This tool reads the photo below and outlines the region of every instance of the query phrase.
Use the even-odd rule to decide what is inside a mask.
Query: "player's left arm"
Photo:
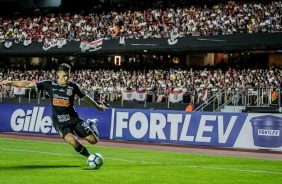
[[[77,93],[78,97],[82,99],[87,103],[94,107],[98,110],[100,111],[104,111],[107,107],[104,106],[97,103],[95,100],[85,93],[84,89],[83,91],[82,88],[76,83],[74,83],[75,93],[76,95]]]
[[[101,105],[100,106],[97,102],[87,95],[85,95],[82,99],[86,102],[100,111],[103,111],[107,108],[105,106]]]

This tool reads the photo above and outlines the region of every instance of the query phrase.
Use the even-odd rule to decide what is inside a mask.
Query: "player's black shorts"
[[[55,129],[60,135],[63,138],[69,133],[75,134],[80,137],[83,138],[87,137],[88,135],[93,134],[93,132],[89,125],[83,121],[78,121],[78,122],[68,125],[61,126],[57,124],[53,124],[53,125]]]

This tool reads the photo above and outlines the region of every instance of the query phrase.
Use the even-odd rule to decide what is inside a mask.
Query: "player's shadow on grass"
[[[77,166],[61,165],[43,165],[39,166],[31,165],[27,165],[25,166],[14,166],[4,167],[0,167],[0,170],[22,170],[31,169],[29,170],[36,169],[45,169],[60,168],[74,168],[79,167],[81,166]]]
[[[93,172],[94,171],[92,170],[97,171],[100,169],[95,169],[87,168],[82,168],[82,170],[88,171],[88,170]]]

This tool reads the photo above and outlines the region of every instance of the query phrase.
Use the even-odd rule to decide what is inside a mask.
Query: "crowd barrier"
[[[282,114],[230,113],[198,112],[168,111],[164,110],[119,109],[108,109],[104,112],[98,112],[95,108],[85,107],[78,107],[77,110],[83,119],[92,118],[99,118],[98,128],[100,133],[100,139],[123,140],[131,141],[165,143],[190,145],[225,147],[256,149],[282,150]],[[45,106],[19,105],[5,104],[0,104],[0,111],[1,121],[0,132],[13,132],[37,134],[41,134],[58,135],[52,126],[51,113],[51,106]]]

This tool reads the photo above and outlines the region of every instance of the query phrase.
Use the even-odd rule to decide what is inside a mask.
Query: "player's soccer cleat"
[[[96,136],[99,137],[99,133],[97,127],[97,126],[99,122],[97,119],[87,119],[86,122],[90,127]]]

